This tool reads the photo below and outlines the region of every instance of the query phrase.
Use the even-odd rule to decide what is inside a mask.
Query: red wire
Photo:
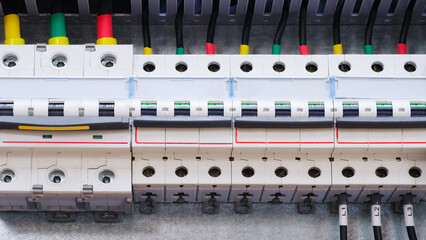
[[[105,14],[97,16],[97,37],[98,39],[105,38],[111,38],[113,37],[112,22],[112,15],[110,14]]]
[[[206,43],[206,54],[215,54],[215,45],[212,43]]]
[[[300,45],[299,48],[300,55],[309,55],[308,46],[306,45]]]
[[[405,44],[398,44],[398,54],[407,54],[407,45]]]

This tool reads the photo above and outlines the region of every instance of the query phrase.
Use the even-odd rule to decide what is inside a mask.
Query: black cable
[[[220,0],[213,0],[212,10],[208,26],[207,37],[207,43],[214,43],[214,37],[215,29],[219,11],[219,6]]]
[[[51,9],[51,14],[59,13],[63,13],[63,0],[52,0]]]
[[[375,22],[377,13],[381,0],[374,0],[369,16],[365,32],[365,45],[372,45],[372,37],[373,29]]]
[[[411,18],[415,4],[416,4],[416,0],[411,0],[409,3],[407,8],[405,12],[402,28],[400,33],[399,42],[401,44],[406,44],[407,40],[407,37],[411,21]]]
[[[374,240],[382,240],[381,226],[373,226]]]
[[[403,210],[405,223],[409,240],[417,240],[417,238],[414,223],[413,204],[413,200],[414,196],[410,192],[402,197]]]
[[[278,24],[276,32],[274,37],[274,41],[273,44],[280,45],[281,43],[282,36],[288,19],[289,13],[290,0],[284,0],[281,16],[280,20]]]
[[[142,0],[142,27],[143,33],[144,47],[148,47],[151,48],[151,41],[149,25],[149,4],[148,0]]]
[[[377,240],[382,240],[381,225],[381,198],[382,196],[378,193],[376,193],[370,196],[371,202],[371,213],[373,229],[374,239]]]
[[[309,1],[310,0],[302,0],[302,1],[299,13],[299,44],[300,46],[305,45],[307,45],[306,34],[306,25],[307,9]]]
[[[338,204],[339,212],[339,216],[340,234],[340,239],[343,240],[347,240],[347,224],[348,196],[346,193],[343,193],[339,195],[337,200]]]
[[[243,27],[243,32],[242,36],[241,45],[249,45],[249,38],[252,21],[254,13],[255,1],[256,0],[249,0],[246,14]]]
[[[176,44],[177,48],[183,48],[183,38],[182,23],[184,12],[184,0],[181,0],[178,7],[177,13],[175,19],[175,28],[176,40]]]
[[[4,16],[11,14],[17,14],[17,5],[18,1],[14,0],[1,0],[1,3],[3,11]]]
[[[345,0],[339,0],[336,9],[334,13],[333,20],[333,37],[334,45],[339,44],[341,44],[341,40],[340,29],[341,23],[340,21],[343,8],[344,4],[345,4]]]
[[[98,10],[98,15],[108,14],[112,14],[112,0],[101,0],[99,1]]]

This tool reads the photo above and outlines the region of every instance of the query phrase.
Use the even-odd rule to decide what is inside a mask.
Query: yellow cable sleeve
[[[334,54],[339,54],[337,55],[343,54],[343,51],[342,44],[335,44],[333,47]]]
[[[4,17],[4,21],[5,39],[4,44],[9,45],[21,45],[25,44],[25,40],[21,38],[19,16],[16,14],[9,14],[5,16]]]
[[[48,44],[51,45],[69,45],[69,41],[67,37],[53,37],[48,40]]]
[[[97,39],[96,44],[99,45],[117,45],[117,40],[114,38],[108,37],[103,38]]]
[[[248,55],[249,53],[249,46],[247,45],[242,45],[244,44],[240,45],[240,54],[243,55]]]
[[[148,47],[144,47],[143,50],[144,55],[152,55],[152,48]]]

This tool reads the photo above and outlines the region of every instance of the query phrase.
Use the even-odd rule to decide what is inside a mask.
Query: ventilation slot
[[[356,2],[354,6],[354,8],[352,12],[352,16],[358,16],[361,8],[362,6],[363,0],[356,0]]]
[[[144,102],[146,103],[141,103],[141,116],[157,116],[157,104],[154,102]]]
[[[174,107],[174,116],[190,116],[190,103],[188,102],[175,102]]]
[[[327,2],[327,0],[320,0],[317,10],[317,16],[323,16]]]
[[[248,116],[252,116],[256,117],[257,115],[257,103],[242,103],[241,106],[242,112],[242,116],[244,117]]]
[[[308,104],[309,113],[309,117],[324,117],[325,115],[325,111],[324,104]]]
[[[359,105],[357,104],[348,103],[344,103],[343,106],[343,117],[359,117]]]
[[[275,103],[275,117],[291,117],[291,107],[290,103]]]
[[[265,16],[269,16],[271,13],[273,4],[273,0],[267,0],[265,6],[264,10],[264,14]]]
[[[64,116],[64,103],[49,103],[48,108],[48,116]]]
[[[395,12],[397,5],[398,7],[399,0],[392,0],[391,4],[386,15],[389,16],[393,16]]]
[[[377,117],[391,117],[393,116],[393,112],[392,105],[391,103],[378,103],[376,104],[377,112]]]
[[[13,109],[14,103],[12,102],[7,102],[5,103],[0,103],[0,116],[13,116]]]
[[[114,117],[114,103],[100,103],[99,106],[99,117]]]
[[[208,116],[224,116],[224,104],[219,102],[214,103],[212,102],[213,103],[208,103]]]

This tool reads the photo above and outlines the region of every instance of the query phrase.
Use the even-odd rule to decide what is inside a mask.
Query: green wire
[[[176,54],[179,55],[183,55],[184,53],[184,48],[180,47],[176,49]]]
[[[373,46],[371,45],[364,45],[364,53],[368,55],[374,54],[373,53]]]
[[[272,53],[273,55],[277,55],[281,54],[281,46],[277,44],[273,44],[272,49]]]
[[[58,37],[66,37],[65,17],[64,14],[65,13],[56,13],[51,15],[50,16],[50,24],[51,38]]]

